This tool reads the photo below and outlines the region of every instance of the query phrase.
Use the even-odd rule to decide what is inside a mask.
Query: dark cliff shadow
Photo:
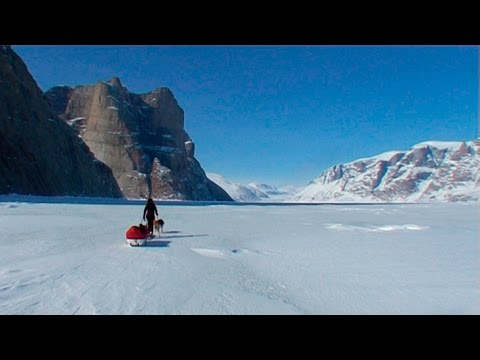
[[[150,240],[152,241],[147,241],[145,246],[148,247],[168,247],[171,242],[172,241],[168,241]]]

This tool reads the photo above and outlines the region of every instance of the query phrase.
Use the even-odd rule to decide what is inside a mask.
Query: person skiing
[[[148,223],[148,228],[149,236],[153,236],[153,224],[155,217],[155,213],[158,218],[158,212],[155,204],[151,197],[149,197],[145,206],[143,214],[143,220],[147,219]]]

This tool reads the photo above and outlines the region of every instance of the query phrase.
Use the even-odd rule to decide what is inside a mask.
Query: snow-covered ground
[[[480,284],[479,203],[341,205],[159,205],[160,214],[165,221],[165,233],[145,247],[131,248],[125,242],[125,232],[130,225],[140,223],[143,207],[142,203],[83,204],[29,203],[3,197],[0,204],[0,314],[480,314]]]

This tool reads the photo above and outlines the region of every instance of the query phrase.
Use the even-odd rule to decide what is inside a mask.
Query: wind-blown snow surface
[[[367,205],[206,205],[202,206],[157,204],[165,225],[165,232],[145,247],[131,248],[125,242],[125,230],[140,221],[144,204],[68,204],[13,202],[4,199],[0,204],[0,314],[480,314],[480,262],[478,229],[479,205],[474,203]]]

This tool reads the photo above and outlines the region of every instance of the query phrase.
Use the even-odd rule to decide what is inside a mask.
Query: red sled
[[[148,236],[148,229],[146,225],[141,224],[137,226],[135,225],[130,227],[126,232],[126,242],[131,246],[142,246],[146,245],[146,243]]]

